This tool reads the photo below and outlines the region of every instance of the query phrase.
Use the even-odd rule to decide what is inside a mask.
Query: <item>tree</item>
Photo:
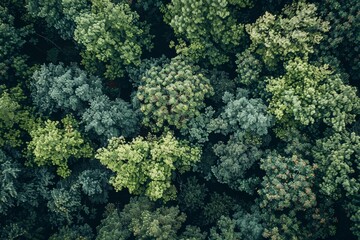
[[[317,166],[317,171],[320,182],[319,186],[323,194],[332,199],[337,200],[343,197],[351,197],[359,194],[360,182],[356,175],[357,170],[360,166],[359,162],[360,150],[360,137],[354,133],[344,131],[341,133],[335,133],[322,139],[316,140],[316,145],[313,149],[313,153],[314,161]]]
[[[205,106],[204,101],[205,97],[213,95],[213,90],[208,79],[200,72],[198,67],[190,65],[181,57],[174,57],[169,64],[164,64],[162,67],[158,66],[154,66],[149,69],[141,80],[141,84],[138,88],[137,97],[141,104],[140,110],[144,113],[143,124],[150,127],[155,131],[159,131],[166,126],[174,126],[179,129],[186,128],[186,123],[190,119],[199,115],[201,109]]]
[[[23,143],[22,139],[28,130],[34,122],[34,120],[28,108],[23,106],[23,103],[26,98],[23,93],[20,87],[15,87],[10,89],[6,89],[3,85],[0,85],[0,147],[20,147]]]
[[[141,137],[134,138],[131,142],[127,143],[123,137],[110,139],[107,147],[98,150],[96,157],[104,165],[111,170],[115,172],[115,176],[111,178],[110,182],[118,192],[124,188],[128,188],[129,192],[133,194],[143,194],[153,200],[161,199],[167,201],[176,197],[176,187],[170,183],[175,169],[181,173],[189,170],[191,165],[199,161],[201,154],[200,148],[188,146],[187,142],[177,140],[170,132],[158,138],[150,135],[145,139]]]
[[[280,211],[289,208],[295,210],[303,210],[316,205],[316,197],[312,189],[314,182],[314,176],[315,178],[314,170],[307,160],[302,159],[295,155],[293,155],[290,159],[276,154],[269,154],[266,158],[261,159],[261,169],[267,172],[263,179],[262,187],[258,192],[262,200],[260,204],[261,208],[268,208]]]
[[[355,81],[359,80],[358,74],[357,74],[360,68],[360,51],[358,47],[360,36],[360,26],[356,23],[360,21],[360,17],[358,13],[360,9],[360,2],[352,0],[344,2],[336,0],[325,0],[318,3],[318,8],[322,18],[329,22],[331,26],[329,33],[325,34],[323,43],[320,47],[322,54],[327,58],[333,55],[340,60],[340,65],[346,68],[346,72],[350,73],[352,79]]]
[[[90,11],[90,7],[87,0],[50,0],[52,1],[44,0],[26,0],[26,7],[29,13],[33,16],[43,18],[46,22],[49,27],[54,27],[58,32],[63,39],[70,39],[73,37],[75,28],[75,16],[81,13]]]
[[[329,31],[329,23],[320,19],[317,15],[316,11],[317,9],[314,4],[308,4],[303,1],[296,1],[292,5],[286,6],[282,11],[282,15],[276,16],[268,12],[267,12],[261,17],[257,19],[255,23],[250,25],[246,25],[246,32],[250,35],[251,43],[250,50],[260,55],[262,60],[269,69],[275,68],[279,63],[293,59],[295,57],[299,57],[305,60],[314,52],[314,48],[323,38],[323,33]]]
[[[30,131],[31,140],[28,145],[29,152],[34,156],[33,160],[38,166],[49,165],[53,165],[57,166],[57,174],[62,177],[67,177],[70,175],[71,171],[68,166],[68,161],[71,159],[89,158],[93,156],[93,151],[89,144],[85,142],[80,132],[76,130],[77,126],[76,120],[70,116],[68,116],[61,120],[61,125],[59,126],[60,122],[48,120],[45,123],[41,124]]]
[[[131,10],[128,3],[122,2],[117,4],[113,3],[109,0],[92,0],[91,12],[86,12],[79,15],[76,19],[76,27],[74,35],[74,39],[80,44],[82,44],[85,48],[82,54],[83,60],[82,62],[90,73],[97,73],[98,69],[97,63],[105,65],[105,76],[111,80],[124,75],[125,66],[132,64],[139,65],[141,55],[144,49],[150,50],[153,47],[151,41],[152,37],[149,33],[149,27],[145,22],[141,22],[137,13]]]
[[[52,235],[49,239],[50,240],[88,240],[93,239],[93,235],[92,230],[90,226],[86,224],[78,226],[77,225],[70,227],[66,226],[61,228],[58,232]]]
[[[303,125],[310,125],[316,122],[323,122],[339,132],[344,131],[346,125],[355,121],[355,117],[360,108],[360,99],[357,95],[355,88],[344,84],[338,75],[333,75],[326,65],[318,67],[308,63],[298,58],[288,62],[285,66],[286,74],[277,78],[269,78],[266,90],[272,95],[270,100],[269,111],[274,114],[279,123],[288,126],[295,126],[299,123]]]
[[[179,39],[180,44],[178,47],[179,52],[184,53],[183,47],[186,45],[184,40],[190,42],[185,53],[195,61],[202,59],[206,59],[213,65],[219,65],[228,62],[229,58],[228,54],[238,48],[243,41],[245,34],[243,24],[238,23],[236,16],[237,9],[252,6],[252,0],[234,1],[229,0],[219,1],[210,1],[206,0],[202,1],[190,0],[172,0],[166,7],[164,20],[174,29],[175,34]]]
[[[82,122],[85,127],[85,131],[91,133],[95,133],[96,136],[101,138],[103,143],[112,137],[117,137],[122,136],[127,137],[134,136],[138,132],[140,119],[139,112],[134,110],[130,104],[119,98],[112,101],[105,95],[101,95],[96,97],[90,101],[90,107],[86,109],[82,116]]]
[[[102,84],[99,78],[88,74],[82,70],[75,64],[73,64],[68,67],[61,63],[57,65],[51,63],[48,65],[42,65],[40,69],[34,72],[31,84],[31,93],[33,100],[33,102],[39,111],[46,114],[50,114],[59,110],[68,113],[73,112],[80,115],[87,108],[90,101],[96,97],[103,94],[102,91]]]
[[[239,240],[237,239],[251,240],[262,239],[262,235],[263,229],[262,222],[261,224],[262,218],[259,209],[253,211],[249,213],[245,209],[239,208],[233,215],[231,218],[227,216],[222,216],[218,221],[215,227],[210,229],[210,240],[224,240],[222,239],[231,240]]]
[[[335,231],[334,222],[335,224],[334,211],[332,207],[332,202],[327,199],[322,199],[320,195],[315,195],[315,170],[316,166],[312,165],[299,154],[294,154],[290,157],[284,157],[276,152],[272,152],[265,158],[261,159],[261,169],[265,171],[265,175],[261,184],[262,186],[258,192],[260,196],[260,200],[259,204],[262,209],[265,226],[263,234],[264,237],[274,239],[314,239],[323,238],[334,235]]]
[[[1,80],[0,84],[12,84],[17,81],[18,78],[27,77],[28,73],[28,67],[26,63],[28,56],[22,53],[23,46],[26,42],[26,38],[33,30],[31,25],[27,25],[20,28],[15,27],[15,18],[9,11],[5,6],[0,5],[0,74]]]
[[[17,195],[19,190],[17,184],[17,179],[20,172],[21,171],[18,165],[8,156],[0,149],[0,184],[1,188],[0,193],[1,193],[0,204],[0,214],[5,214],[9,208],[15,205],[16,200],[19,196]]]
[[[135,197],[130,199],[129,203],[125,205],[124,209],[120,212],[112,206],[109,206],[106,218],[102,222],[98,227],[98,234],[97,239],[134,239],[132,238],[141,239],[169,240],[186,239],[194,239],[190,237],[202,235],[198,229],[191,226],[186,228],[186,229],[178,239],[178,233],[187,216],[179,211],[178,207],[165,207],[167,206],[156,207],[155,203],[144,197]],[[188,236],[191,238],[182,238]]]
[[[256,186],[259,182],[259,178],[247,174],[257,167],[257,163],[264,153],[261,149],[263,138],[268,132],[268,128],[272,125],[272,116],[267,113],[267,109],[261,99],[248,99],[248,91],[239,88],[236,96],[227,92],[223,95],[223,100],[225,104],[219,116],[210,122],[209,127],[212,131],[219,132],[225,135],[231,134],[227,142],[220,141],[214,145],[213,149],[215,154],[218,158],[218,163],[210,169],[219,182],[227,184],[233,189],[246,192],[252,194]]]
[[[181,182],[180,187],[180,191],[178,195],[178,201],[181,209],[191,213],[193,213],[203,208],[205,204],[205,199],[207,196],[208,189],[206,188],[204,184],[200,184],[197,179],[196,177],[191,177],[187,179],[186,183],[182,184]]]

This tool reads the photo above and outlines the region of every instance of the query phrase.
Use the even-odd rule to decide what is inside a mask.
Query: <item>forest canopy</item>
[[[360,0],[55,0],[1,0],[0,5],[0,239],[13,240],[228,240],[275,240],[360,239]]]

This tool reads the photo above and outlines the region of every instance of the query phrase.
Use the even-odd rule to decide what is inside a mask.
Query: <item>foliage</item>
[[[237,55],[237,61],[236,59],[237,68],[236,70],[238,74],[237,81],[245,85],[251,85],[258,82],[260,78],[263,66],[262,62],[253,55],[250,50],[247,50],[243,52],[238,54]]]
[[[252,213],[247,212],[243,209],[239,209],[233,216],[232,218],[226,216],[222,216],[218,221],[216,227],[211,228],[210,233],[210,238],[208,239],[215,240],[224,240],[222,239],[231,240],[243,239],[246,240],[252,240],[261,239],[262,231],[263,231],[263,227],[261,223],[261,218],[259,210]]]
[[[177,234],[186,218],[186,215],[179,211],[178,207],[155,207],[155,204],[144,197],[131,198],[130,202],[124,208],[122,212],[118,212],[118,210],[111,207],[106,218],[102,222],[98,229],[99,233],[97,239],[128,239],[132,236],[137,239],[174,240],[178,239]],[[196,228],[188,228],[183,234],[183,236],[190,235],[201,235]]]
[[[10,207],[14,206],[16,199],[18,196],[18,192],[17,179],[20,172],[21,171],[15,162],[13,162],[11,158],[7,156],[6,155],[1,149],[0,151],[0,184],[1,188],[0,193],[1,196],[0,201],[0,214],[2,214],[6,213],[7,209]]]
[[[316,13],[317,7],[313,4],[308,4],[303,1],[295,1],[293,4],[284,8],[281,15],[277,16],[267,12],[261,17],[257,19],[255,23],[251,25],[246,25],[246,30],[250,36],[251,42],[250,49],[260,55],[266,66],[273,69],[279,62],[290,60],[297,56],[303,59],[308,59],[309,55],[314,52],[314,45],[319,44],[324,35],[322,34],[329,30],[329,23],[319,18]]]
[[[150,209],[144,209],[140,212],[138,212],[139,206],[144,200],[137,201],[131,201],[124,209],[124,215],[128,215],[126,217],[131,219],[129,227],[132,231],[134,235],[137,239],[146,239],[167,240],[176,239],[176,234],[179,229],[187,216],[179,211],[178,207],[162,207],[154,209],[153,204],[151,203],[147,205],[150,206]],[[136,211],[139,213],[135,215]]]
[[[228,184],[232,188],[239,191],[244,191],[250,194],[253,193],[256,186],[259,182],[259,177],[249,176],[245,173],[249,172],[253,168],[263,155],[263,151],[259,149],[261,142],[252,141],[252,139],[241,133],[239,133],[231,136],[227,143],[219,142],[213,146],[215,155],[219,157],[218,164],[212,167],[212,171],[217,180],[221,183]]]
[[[234,206],[235,202],[234,199],[224,193],[223,194],[219,194],[215,192],[213,192],[210,197],[210,199],[204,207],[203,212],[203,218],[202,220],[204,224],[212,224],[216,222],[221,216],[228,216],[232,210]]]
[[[358,23],[360,20],[360,16],[358,13],[360,9],[360,5],[359,1],[353,0],[344,2],[336,0],[325,0],[318,4],[319,12],[324,19],[330,23],[331,27],[329,32],[324,37],[324,44],[322,44],[321,49],[327,55],[334,55],[343,62],[340,64],[347,68],[350,74],[353,79],[359,80],[358,74],[357,74],[360,68],[360,49],[358,48],[360,39],[360,27]]]
[[[57,166],[57,174],[62,177],[67,177],[70,175],[71,171],[68,166],[68,161],[73,158],[75,159],[88,158],[92,157],[92,149],[88,143],[83,139],[80,132],[76,129],[77,125],[76,120],[69,116],[68,116],[61,120],[61,127],[59,122],[49,120],[30,131],[31,140],[28,145],[28,149],[34,157],[33,160],[38,166],[49,165],[53,165]]]
[[[24,46],[26,42],[26,38],[32,31],[31,24],[20,28],[15,27],[15,17],[11,15],[8,9],[0,4],[0,76],[1,80],[0,85],[8,82],[15,82],[19,77],[23,76],[27,76],[27,66],[26,64],[27,56],[20,51]],[[14,75],[10,74],[14,71]]]
[[[129,192],[135,194],[144,194],[152,200],[162,199],[165,201],[172,199],[176,196],[176,189],[171,183],[171,179],[174,171],[178,169],[181,173],[189,170],[191,165],[200,159],[201,152],[200,148],[188,146],[186,142],[177,140],[170,132],[158,138],[150,135],[147,139],[140,137],[135,138],[128,144],[123,137],[110,139],[107,147],[99,149],[96,157],[105,166],[116,173],[116,176],[111,179],[111,183],[117,191],[128,188]]]
[[[214,145],[213,149],[215,154],[219,159],[217,164],[211,168],[214,175],[219,182],[228,184],[231,188],[252,194],[259,181],[258,177],[249,176],[247,173],[256,166],[264,152],[261,150],[262,140],[261,136],[268,134],[268,129],[272,123],[272,117],[267,113],[267,109],[261,99],[247,99],[248,92],[238,88],[236,96],[227,92],[223,95],[223,100],[225,104],[219,116],[211,122],[209,128],[216,132],[220,132],[225,135],[231,134],[229,139],[226,143],[220,141]]]
[[[123,214],[118,211],[114,206],[109,204],[107,207],[105,214],[104,212],[105,217],[101,222],[101,223],[97,228],[97,235],[96,240],[120,240],[127,239],[130,237],[131,233],[129,229],[127,229],[129,223],[124,221],[123,216]],[[142,209],[143,205],[140,205],[140,209]]]
[[[248,91],[241,89],[237,89],[237,93],[235,96],[227,92],[224,93],[223,100],[226,105],[218,118],[211,124],[216,125],[215,130],[225,134],[238,131],[250,132],[259,136],[264,135],[268,133],[268,129],[272,124],[272,116],[267,113],[267,108],[261,99],[248,99]]]
[[[290,61],[285,65],[286,74],[278,78],[269,78],[266,90],[272,94],[269,106],[269,111],[274,114],[279,123],[291,126],[299,123],[303,125],[313,124],[320,121],[325,123],[333,128],[334,130],[339,132],[344,131],[346,125],[355,121],[355,117],[360,108],[360,99],[357,95],[355,88],[344,84],[338,75],[333,75],[326,65],[318,67],[296,58],[294,61]]]
[[[85,49],[82,55],[83,59],[82,63],[84,64],[88,71],[94,73],[98,70],[94,64],[96,61],[104,64],[106,69],[105,76],[110,79],[124,76],[124,67],[131,64],[140,65],[140,59],[143,49],[149,50],[152,48],[151,37],[149,33],[149,27],[146,23],[139,20],[139,16],[136,12],[132,11],[127,3],[123,2],[115,4],[108,0],[92,0],[91,12],[86,12],[79,15],[76,19],[76,27],[74,35],[74,39],[80,44],[84,45]]]
[[[141,104],[141,110],[144,114],[143,123],[146,126],[151,126],[154,131],[158,131],[167,125],[174,126],[179,129],[186,128],[186,124],[188,120],[199,115],[201,110],[204,106],[204,98],[213,94],[213,90],[208,79],[203,74],[199,72],[198,68],[189,64],[181,57],[177,57],[172,59],[170,63],[162,66],[153,66],[145,73],[137,92],[137,97]]]
[[[90,226],[86,224],[85,225],[77,226],[76,225],[71,227],[66,226],[61,228],[58,233],[55,234],[50,237],[49,240],[88,240],[93,239],[93,234]]]
[[[217,240],[264,239],[281,240],[354,239],[360,236],[360,191],[359,172],[360,146],[359,49],[359,0],[324,0],[307,2],[303,0],[1,0],[0,8],[0,239],[19,240],[74,239],[121,240],[131,239],[178,240]]]
[[[239,7],[244,8],[252,5],[252,1],[248,0],[234,2],[226,0],[220,1],[212,1],[206,0],[202,1],[190,0],[173,0],[166,7],[164,20],[173,28],[176,36],[189,42],[188,50],[195,52],[189,56],[196,61],[206,58],[213,65],[217,65],[225,63],[229,61],[228,53],[235,49],[240,45],[244,37],[244,25],[239,23],[232,11],[233,8]]]
[[[260,204],[261,208],[269,208],[282,211],[285,208],[290,208],[296,210],[303,210],[311,207],[316,204],[316,197],[312,189],[315,175],[314,170],[307,160],[303,159],[296,155],[289,158],[273,153],[275,154],[270,154],[265,158],[261,159],[261,167],[266,173],[263,179],[262,187],[258,192],[262,200]]]
[[[355,175],[359,168],[360,144],[360,137],[354,133],[350,133],[345,131],[341,133],[335,133],[327,137],[318,140],[313,150],[314,161],[317,166],[317,174],[321,180],[319,185],[322,193],[335,200],[345,196],[349,197],[359,195],[360,181]]]
[[[204,207],[205,201],[205,199],[207,195],[208,190],[205,186],[204,184],[200,184],[197,179],[198,178],[192,177],[191,177],[187,179],[186,183],[180,185],[180,192],[178,195],[178,201],[180,205],[181,209],[185,210],[189,212],[194,212]]]
[[[97,96],[102,94],[102,89],[101,80],[97,77],[89,75],[74,64],[66,67],[61,63],[57,65],[51,63],[48,65],[42,65],[40,69],[34,72],[31,84],[31,91],[33,102],[39,111],[48,114],[56,111],[61,110],[67,113],[73,112],[80,114],[87,108],[88,102]]]
[[[138,132],[139,124],[139,113],[133,110],[130,104],[119,98],[112,101],[105,95],[100,95],[91,100],[90,101],[90,107],[86,109],[82,116],[82,122],[84,125],[86,132],[95,133],[96,136],[102,139],[106,140],[112,137],[117,137],[122,136],[127,137],[134,136]]]
[[[33,120],[28,109],[24,109],[24,108],[21,104],[24,99],[23,91],[18,87],[7,89],[3,86],[0,85],[0,147],[7,146],[15,147],[19,147],[22,143],[21,138],[26,130],[30,127],[33,122]]]
[[[26,0],[26,8],[30,14],[36,17],[44,18],[44,19],[49,27],[54,27],[59,33],[61,37],[65,39],[69,39],[73,37],[75,26],[75,19],[76,15],[82,12],[86,12],[90,10],[88,5],[87,0],[41,0]]]

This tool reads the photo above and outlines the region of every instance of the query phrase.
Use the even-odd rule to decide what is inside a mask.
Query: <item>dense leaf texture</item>
[[[127,187],[129,192],[135,194],[144,194],[153,200],[162,199],[166,201],[172,199],[176,196],[176,189],[171,183],[172,176],[175,170],[182,172],[189,170],[191,165],[199,160],[201,152],[199,148],[187,146],[185,142],[179,141],[174,138],[172,134],[168,133],[160,138],[149,136],[146,140],[142,137],[134,138],[130,143],[126,143],[123,137],[110,139],[109,144],[106,148],[99,149],[96,156],[100,161],[104,165],[117,174],[111,179],[111,183],[117,191]]]
[[[97,72],[97,67],[95,62],[99,62],[105,64],[105,76],[111,79],[123,76],[126,65],[132,64],[139,65],[141,56],[143,49],[151,49],[151,37],[149,33],[149,26],[139,20],[139,16],[136,12],[132,11],[127,3],[123,2],[115,4],[108,0],[92,0],[91,12],[87,12],[79,15],[76,19],[76,26],[74,39],[85,47],[83,54],[83,63],[90,72]]]

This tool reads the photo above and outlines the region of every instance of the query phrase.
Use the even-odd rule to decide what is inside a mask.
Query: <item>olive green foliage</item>
[[[245,34],[244,25],[237,21],[236,16],[232,10],[238,7],[246,7],[251,6],[252,0],[236,1],[223,0],[215,1],[206,0],[202,1],[192,0],[174,0],[166,6],[165,20],[174,30],[176,36],[180,38],[180,50],[184,45],[183,39],[189,42],[187,53],[193,60],[197,61],[201,59],[206,59],[213,65],[217,65],[225,63],[229,61],[228,54],[241,44]],[[184,50],[179,51],[184,52]]]
[[[55,165],[57,168],[57,174],[63,177],[67,177],[70,175],[71,171],[68,166],[68,160],[73,159],[89,158],[92,157],[92,149],[89,144],[85,141],[80,132],[76,130],[77,126],[76,120],[69,116],[68,116],[61,120],[61,122],[48,120],[42,124],[30,131],[31,140],[28,145],[28,149],[34,157],[33,160],[38,166],[49,165]]]
[[[337,199],[341,197],[349,197],[359,195],[360,183],[358,176],[356,175],[360,165],[359,159],[360,155],[360,137],[354,133],[350,133],[345,131],[341,133],[335,133],[332,135],[318,140],[313,150],[314,161],[317,166],[317,171],[321,180],[320,184],[321,192],[330,198]]]
[[[266,173],[263,179],[262,187],[258,192],[262,200],[260,206],[263,208],[268,208],[276,210],[282,210],[285,208],[290,208],[296,210],[300,210],[312,207],[316,204],[316,197],[312,189],[314,182],[314,170],[307,160],[302,159],[294,154],[292,157],[284,157],[275,153],[269,155],[261,160],[261,167]]]
[[[22,143],[21,137],[25,134],[24,131],[30,127],[33,122],[33,120],[28,109],[24,109],[21,104],[24,99],[23,91],[18,87],[7,89],[3,86],[0,85],[0,147],[7,146],[15,147],[19,147]]]
[[[31,85],[31,93],[33,100],[33,102],[39,111],[48,114],[56,111],[73,112],[80,115],[87,107],[89,101],[102,94],[102,87],[101,80],[97,77],[89,75],[74,64],[67,67],[61,63],[57,65],[51,63],[48,65],[42,65],[40,69],[33,73]]]
[[[254,56],[248,49],[240,54],[237,54],[237,61],[236,59],[237,68],[236,70],[238,74],[237,81],[245,85],[250,85],[250,86],[255,83],[259,82],[262,69],[263,65],[261,61]]]
[[[284,8],[281,15],[277,16],[267,12],[253,24],[246,26],[246,30],[250,36],[251,42],[250,49],[260,55],[267,67],[272,68],[282,61],[286,61],[292,59],[296,56],[300,57],[304,59],[308,59],[309,55],[314,52],[314,46],[320,43],[320,42],[323,37],[323,33],[329,31],[329,23],[319,18],[314,4],[308,4],[303,1],[295,1],[293,4]]]
[[[326,65],[318,67],[296,58],[294,61],[290,61],[285,65],[286,74],[278,78],[272,78],[268,79],[268,84],[265,89],[272,94],[269,106],[269,111],[274,114],[278,121],[283,124],[291,126],[299,123],[303,125],[313,124],[320,121],[325,123],[330,126],[336,131],[344,131],[346,125],[355,121],[355,117],[360,109],[360,99],[357,95],[356,88],[344,84],[338,75],[333,75]]]
[[[123,136],[125,137],[134,136],[134,134],[138,132],[139,126],[139,113],[133,110],[130,104],[119,98],[113,101],[111,101],[108,97],[104,95],[100,95],[91,100],[89,108],[87,108],[82,116],[82,122],[84,123],[86,132],[95,133],[97,137],[104,139],[104,141],[112,137],[116,137]]]
[[[154,209],[153,203],[144,203],[142,202],[147,200],[145,199],[137,201],[131,201],[128,205],[124,207],[124,214],[127,218],[131,217],[131,221],[129,227],[132,231],[136,239],[143,239],[168,240],[176,239],[176,235],[177,231],[181,228],[182,223],[186,220],[186,215],[179,211],[178,207],[162,207]],[[141,213],[139,210],[139,204],[143,205],[143,204],[147,207],[142,206]]]
[[[86,12],[79,15],[76,19],[76,27],[74,35],[74,39],[85,48],[82,54],[83,58],[82,62],[89,72],[96,73],[98,69],[97,68],[96,62],[102,63],[105,67],[105,76],[111,80],[124,75],[125,66],[132,64],[136,65],[140,65],[140,57],[144,49],[150,50],[152,46],[151,40],[152,38],[149,32],[149,26],[145,23],[140,21],[137,13],[131,10],[128,3],[122,2],[116,4],[108,0],[92,0],[91,12]]]
[[[117,191],[128,188],[129,192],[135,194],[144,194],[152,200],[162,199],[165,201],[175,198],[176,194],[175,186],[171,184],[172,175],[175,170],[179,170],[182,173],[189,170],[191,165],[199,161],[201,153],[200,149],[196,147],[191,147],[187,145],[185,141],[178,141],[170,132],[159,138],[150,135],[146,140],[142,137],[134,138],[131,142],[127,143],[123,137],[110,139],[107,147],[99,149],[96,157],[105,166],[117,174],[111,179],[111,183]]]
[[[213,94],[213,90],[208,79],[200,72],[198,67],[190,65],[182,57],[177,57],[172,59],[170,63],[162,66],[153,66],[145,73],[137,92],[137,97],[141,104],[140,110],[144,113],[143,124],[150,127],[155,131],[159,131],[166,126],[174,126],[179,129],[186,128],[186,124],[188,120],[199,115],[201,109],[205,106],[204,99]]]
[[[263,219],[265,222],[266,227],[262,235],[266,238],[283,240],[290,239],[326,239],[335,234],[336,229],[335,225],[337,220],[334,216],[334,209],[327,204],[323,204],[300,213],[295,210],[291,210],[288,212],[280,212],[279,214],[267,213],[263,214]]]
[[[131,237],[138,239],[170,240],[185,239],[195,239],[190,236],[203,236],[198,229],[190,226],[186,229],[180,238],[177,237],[178,232],[186,219],[186,215],[179,211],[178,207],[157,207],[148,198],[142,197],[131,198],[129,203],[124,207],[123,211],[120,212],[112,206],[108,206],[107,215],[98,228],[99,233],[97,239],[132,239]],[[184,238],[185,236],[189,236],[189,238]]]
[[[207,235],[205,232],[201,232],[201,229],[198,227],[193,226],[189,225],[187,225],[185,231],[177,238],[180,240],[203,240],[207,239]]]

